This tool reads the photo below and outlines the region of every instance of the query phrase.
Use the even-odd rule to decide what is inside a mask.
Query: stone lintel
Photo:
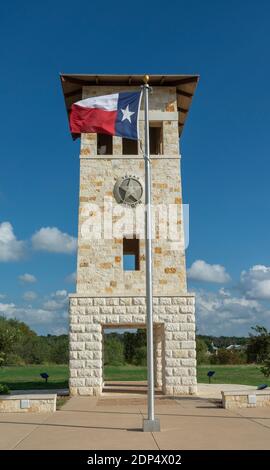
[[[116,295],[111,295],[113,294],[107,295],[96,295],[76,293],[71,293],[70,295],[69,293],[69,298],[135,298],[133,297],[140,298],[146,298],[146,296],[144,295]],[[183,298],[195,298],[195,293],[182,293],[184,294],[174,295],[169,295],[153,296],[154,300],[156,298]]]
[[[178,123],[178,112],[168,111],[170,112],[154,110],[150,110],[149,113],[149,121],[177,121]],[[139,114],[139,121],[143,121],[144,123],[144,111],[140,111]]]
[[[124,155],[120,154],[116,155],[117,154],[111,155],[103,155],[85,156],[80,154],[80,159],[83,160],[134,160],[143,159],[143,155],[142,154],[132,155]],[[166,155],[160,154],[162,155],[154,155],[150,156],[151,161],[152,160],[177,160],[181,159],[181,155],[179,154]]]

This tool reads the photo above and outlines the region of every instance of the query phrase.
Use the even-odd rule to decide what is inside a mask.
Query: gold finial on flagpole
[[[150,78],[149,75],[144,75],[144,76],[143,80],[145,84],[148,84],[149,78]]]

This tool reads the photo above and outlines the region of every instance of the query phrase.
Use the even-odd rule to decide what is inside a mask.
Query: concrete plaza
[[[0,413],[0,449],[79,449],[96,450],[107,449],[154,450],[177,449],[181,450],[190,449],[270,449],[270,408],[239,409],[232,411],[225,410],[220,407],[220,386],[211,386],[203,385],[199,388],[200,396],[175,399],[157,396],[156,403],[156,414],[160,417],[161,427],[161,433],[145,433],[141,431],[143,417],[146,417],[147,407],[143,384],[134,388],[130,383],[130,393],[124,393],[120,390],[114,390],[111,384],[111,389],[98,398],[86,397],[73,397],[57,412],[48,414],[26,413]]]

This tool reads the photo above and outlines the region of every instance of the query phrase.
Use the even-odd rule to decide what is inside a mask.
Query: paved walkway
[[[143,417],[146,417],[146,396],[138,394],[105,393],[101,398],[79,397],[73,397],[56,413],[47,414],[25,413],[0,413],[0,449],[117,449],[230,449],[270,449],[270,408],[240,409],[232,412],[221,408],[219,401],[214,398],[208,399],[201,397],[171,399],[164,397],[156,397],[156,413],[161,420],[161,433],[145,433],[141,431]]]
[[[123,393],[128,394],[139,394],[139,395],[147,393],[147,382],[145,381],[106,381],[103,391],[107,393],[119,394],[121,397]],[[212,384],[198,383],[198,397],[203,398],[217,399],[221,399],[221,391],[244,390],[250,390],[258,388],[254,386],[234,384]],[[161,389],[156,389],[156,396],[162,395]]]
[[[120,394],[130,394],[134,395],[139,394],[139,395],[147,393],[147,381],[107,381],[105,387],[104,385],[103,391],[107,393]],[[221,390],[225,391],[232,390],[236,390],[255,389],[258,387],[252,386],[243,385],[235,384],[208,384],[202,383],[198,385],[198,397],[207,398],[212,398],[221,399]],[[17,390],[11,391],[11,395],[46,394],[56,394],[59,396],[68,396],[69,392],[68,387],[64,389],[52,389]],[[162,391],[156,388],[156,395],[162,395]]]
[[[210,398],[221,399],[221,391],[228,391],[239,390],[237,391],[246,390],[252,390],[252,389],[256,390],[258,388],[255,386],[246,385],[232,384],[205,384],[201,383],[199,384],[198,385],[198,396],[204,398]]]

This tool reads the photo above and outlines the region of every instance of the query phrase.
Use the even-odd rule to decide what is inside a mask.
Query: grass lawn
[[[211,383],[230,383],[248,385],[253,385],[255,386],[264,383],[268,384],[270,387],[270,379],[267,380],[260,371],[258,366],[250,365],[235,365],[231,366],[221,365],[201,365],[197,367],[198,381],[200,383],[208,383],[207,371],[214,370],[215,374],[211,380]],[[105,366],[105,379],[118,381],[123,380],[127,381],[130,380],[147,380],[147,371],[146,367],[139,367],[128,365],[123,366]]]
[[[130,381],[134,380],[135,381],[146,380],[147,378],[147,368],[142,366],[124,365],[122,366],[105,366],[105,380],[118,381]]]
[[[270,386],[270,380],[263,375],[259,369],[259,366],[251,365],[199,365],[197,371],[197,379],[199,383],[208,383],[207,371],[211,370],[215,371],[215,375],[211,378],[211,383],[229,383],[247,385],[252,385],[256,386],[263,383]]]
[[[0,368],[0,383],[4,383],[8,385],[11,390],[47,389],[68,388],[68,365],[32,365],[21,367],[6,367]],[[251,365],[236,365],[231,366],[219,365],[202,365],[198,367],[198,382],[204,383],[208,383],[207,370],[215,370],[215,375],[212,379],[212,383],[228,383],[252,385],[258,385],[262,383],[267,383],[270,387],[270,380],[265,378],[257,366]],[[146,380],[147,376],[147,371],[146,367],[139,367],[131,365],[126,365],[122,366],[105,366],[105,380],[119,381]],[[49,375],[49,379],[47,385],[39,374],[46,371]]]
[[[50,389],[68,388],[68,365],[28,365],[26,366],[13,366],[0,368],[0,383],[4,383],[8,385],[11,390]],[[46,384],[44,379],[40,378],[40,373],[47,372],[49,376],[48,383]]]

